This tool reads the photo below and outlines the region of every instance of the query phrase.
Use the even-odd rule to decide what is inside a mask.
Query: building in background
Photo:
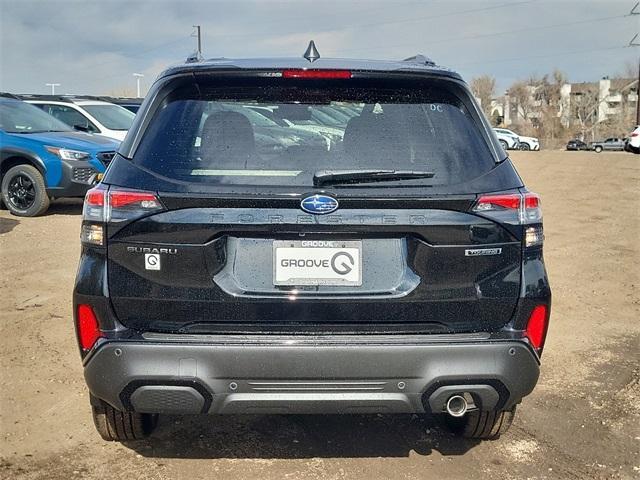
[[[611,79],[606,77],[597,82],[551,84],[546,78],[527,84],[518,81],[502,96],[493,99],[491,103],[491,119],[494,125],[517,128],[526,132],[538,132],[539,136],[544,137],[567,134],[589,141],[604,135],[625,136],[635,125],[636,111],[638,100],[638,79],[620,78]]]

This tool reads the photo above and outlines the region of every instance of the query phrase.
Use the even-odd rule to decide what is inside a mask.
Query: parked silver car
[[[602,152],[603,150],[614,151],[624,151],[625,143],[624,139],[617,138],[611,137],[602,142],[594,142],[591,144],[591,148],[598,153]]]

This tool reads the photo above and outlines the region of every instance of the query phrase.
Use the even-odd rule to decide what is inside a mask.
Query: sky
[[[198,0],[0,0],[0,90],[15,93],[49,93],[46,83],[60,83],[55,93],[129,95],[136,94],[136,80],[132,73],[142,73],[142,95],[165,66],[182,62],[196,48],[193,25],[202,25],[203,54],[206,58],[223,57],[302,56],[310,39],[314,39],[321,56],[384,59],[401,59],[419,53],[460,72],[466,80],[485,74],[496,77],[499,94],[515,81],[552,72],[555,67],[563,70],[571,82],[592,81],[622,73],[631,65],[638,66],[640,47],[628,47],[635,34],[640,32],[640,15],[629,15],[637,1],[617,0],[479,0],[296,1],[238,0],[232,1]]]

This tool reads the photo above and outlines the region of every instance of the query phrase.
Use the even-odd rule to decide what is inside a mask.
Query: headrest
[[[221,111],[210,114],[203,126],[201,137],[201,150],[203,159],[214,160],[222,157],[235,158],[249,155],[255,151],[255,141],[253,128],[248,119],[240,113],[232,111]]]

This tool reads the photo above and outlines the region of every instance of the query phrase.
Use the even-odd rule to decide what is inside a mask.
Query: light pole
[[[190,36],[195,36],[197,39],[197,54],[198,60],[202,59],[202,54],[201,33],[201,26],[199,25],[193,25],[193,27],[197,30]]]
[[[51,95],[55,95],[55,87],[62,85],[59,83],[47,83],[44,85],[51,87]]]
[[[140,81],[144,76],[143,74],[137,73],[133,73],[133,76],[136,77],[137,87],[137,98],[141,98],[141,94]]]

